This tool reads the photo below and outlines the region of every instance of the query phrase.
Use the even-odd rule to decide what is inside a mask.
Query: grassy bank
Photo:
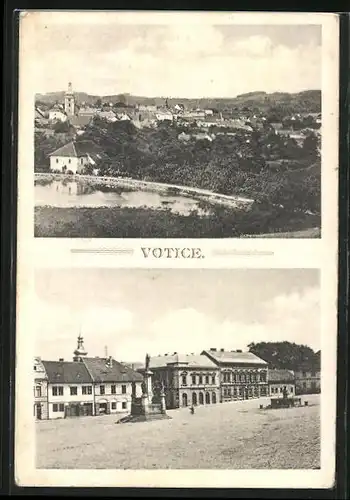
[[[306,396],[310,406],[298,408],[275,410],[259,410],[259,404],[268,400],[257,400],[243,401],[198,407],[193,415],[185,408],[168,412],[172,419],[132,424],[133,423],[115,425],[120,416],[86,417],[53,421],[36,422],[37,442],[37,468],[105,469],[315,469],[320,467],[320,415],[319,396]]]
[[[195,213],[188,216],[175,214],[170,211],[141,208],[100,207],[94,208],[64,208],[43,206],[45,207],[35,207],[35,237],[67,237],[96,238],[100,237],[129,238],[221,238],[264,235],[273,233],[277,237],[280,232],[306,231],[319,225],[318,217],[301,214],[287,214],[283,211],[270,210],[266,211],[256,208],[249,211],[229,210],[219,208],[214,215],[207,217],[201,217]]]

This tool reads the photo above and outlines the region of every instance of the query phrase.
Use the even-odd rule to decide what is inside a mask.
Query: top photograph
[[[45,238],[321,238],[322,30],[321,24],[236,24],[198,21],[193,13],[186,23],[174,22],[169,14],[161,23],[143,23],[138,12],[137,22],[132,23],[132,12],[123,19],[123,13],[34,13],[21,20],[32,29],[23,29],[23,47],[29,42],[23,56],[31,59],[29,67],[36,86],[32,109],[34,124],[34,236]]]

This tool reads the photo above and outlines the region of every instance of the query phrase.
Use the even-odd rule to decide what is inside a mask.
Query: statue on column
[[[145,363],[145,370],[146,372],[149,371],[150,358],[149,354],[146,354]]]

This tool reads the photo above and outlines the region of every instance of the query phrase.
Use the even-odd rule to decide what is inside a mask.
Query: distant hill
[[[246,107],[251,108],[267,109],[279,106],[289,108],[294,111],[307,112],[321,112],[321,90],[308,90],[297,93],[289,93],[277,92],[269,94],[263,91],[251,92],[230,98],[200,98],[196,99],[182,98],[168,98],[169,105],[174,105],[180,102],[189,108],[214,108],[220,110],[230,109],[235,108],[239,110]],[[84,92],[76,92],[75,95],[78,103],[85,102],[88,104],[94,104],[98,98],[105,102],[119,103],[122,97],[125,103],[132,106],[137,104],[161,106],[165,104],[166,97],[155,97],[135,96],[127,93],[121,94],[103,96],[91,95]],[[63,102],[65,91],[42,94],[36,94],[36,101],[50,105],[58,101]]]

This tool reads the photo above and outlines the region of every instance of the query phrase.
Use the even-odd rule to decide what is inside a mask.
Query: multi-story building
[[[311,360],[300,365],[296,371],[295,369],[296,389],[298,394],[304,394],[317,393],[321,392],[321,351],[318,351],[315,355],[313,360]]]
[[[141,385],[143,378],[141,374],[118,362],[111,357],[105,358],[96,357],[92,358],[84,357],[83,362],[93,380],[93,391],[95,407],[95,414],[99,414],[103,413],[107,414],[121,412],[130,412],[131,408],[132,393],[137,397],[142,395]]]
[[[193,405],[214,404],[220,402],[220,394],[219,371],[214,362],[210,360],[207,356],[195,354],[183,354],[174,353],[151,357],[149,367],[153,375],[153,389],[155,394],[160,384],[164,389],[167,408],[177,408]]]
[[[202,351],[202,354],[212,361],[219,368],[220,386],[220,401],[223,402],[241,399],[245,399],[256,398],[268,395],[268,366],[266,362],[257,356],[250,352],[242,352],[241,350],[231,351],[226,351],[223,349],[210,348],[212,349]]]
[[[295,375],[293,371],[284,369],[269,369],[268,376],[269,395],[273,397],[283,397],[284,395],[291,396],[295,396]]]
[[[83,338],[78,336],[78,345],[74,352],[73,361],[65,361],[61,359],[54,361],[37,360],[35,373],[34,398],[34,409],[36,417],[49,419],[97,415],[131,411],[131,394],[141,395],[141,385],[143,378],[141,374],[109,357],[103,358],[97,357],[93,358],[87,357],[87,353],[84,348]],[[39,395],[44,399],[39,401],[43,408],[38,416]],[[38,390],[39,384],[38,379],[39,367],[41,367],[40,385],[42,392]]]
[[[35,418],[39,420],[48,418],[48,382],[46,372],[43,364],[39,356],[34,359],[34,364],[33,368],[34,372],[34,384],[33,388],[34,394],[34,402],[33,413]]]
[[[47,375],[48,383],[48,418],[50,419],[89,415],[94,415],[94,399],[92,391],[92,380],[90,375],[83,362],[75,361],[65,361],[61,359],[58,361],[42,361]]]

